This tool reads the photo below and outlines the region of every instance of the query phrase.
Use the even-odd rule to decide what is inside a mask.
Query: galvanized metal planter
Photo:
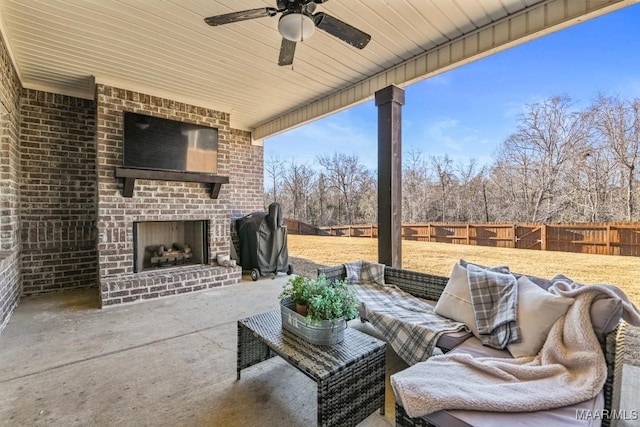
[[[347,323],[344,318],[336,322],[328,321],[323,321],[318,324],[307,325],[306,318],[302,316],[295,311],[295,304],[288,297],[280,301],[282,322],[282,327],[306,341],[313,344],[322,345],[330,345],[339,343],[344,340],[344,331],[347,327]]]

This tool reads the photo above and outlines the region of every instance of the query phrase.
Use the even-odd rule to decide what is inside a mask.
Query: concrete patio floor
[[[23,298],[7,327],[0,336],[0,425],[7,426],[254,426],[315,426],[316,394],[315,383],[278,357],[244,370],[241,381],[236,381],[236,320],[250,315],[278,308],[277,296],[288,277],[281,275],[274,279],[264,278],[256,282],[246,281],[239,285],[219,288],[199,293],[100,310],[97,303],[97,290],[93,289]],[[640,385],[638,367],[624,366],[622,409],[637,410],[640,406],[636,391]],[[383,417],[377,412],[362,422],[361,427],[394,425],[394,396],[387,384],[386,413]],[[387,371],[393,373],[407,366],[392,352],[388,350]],[[618,425],[638,425],[636,419]],[[367,328],[355,320],[352,327]]]
[[[23,298],[5,330],[0,335],[0,425],[15,426],[253,426],[315,425],[316,391],[314,382],[278,357],[244,370],[240,381],[236,381],[237,319],[279,308],[277,297],[288,277],[280,274],[276,279],[266,278],[192,294],[100,310],[97,301],[97,290],[82,290]],[[363,422],[362,426],[387,426],[393,423],[393,396],[387,396],[386,416],[375,413]]]

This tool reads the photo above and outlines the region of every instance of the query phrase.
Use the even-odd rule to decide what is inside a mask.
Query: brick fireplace
[[[178,268],[184,266],[207,264],[209,259],[208,248],[208,238],[209,220],[197,220],[195,221],[149,221],[135,222],[133,226],[134,248],[134,273],[165,268]]]
[[[201,290],[241,282],[241,270],[239,266],[228,267],[218,266],[215,262],[216,254],[230,254],[232,221],[248,212],[261,209],[261,179],[256,172],[262,173],[262,147],[252,145],[249,133],[230,129],[228,114],[109,86],[98,84],[96,88],[97,116],[97,227],[98,273],[102,306],[125,303]],[[129,111],[218,129],[218,174],[229,178],[229,182],[218,186],[219,191],[212,191],[211,184],[176,180],[136,179],[132,191],[125,192],[125,180],[116,176],[116,169],[123,166],[123,111]],[[168,250],[183,251],[185,243],[190,247],[192,255],[201,258],[194,262],[175,262],[162,259]],[[247,170],[246,165],[257,163]],[[152,266],[151,257],[156,265]]]
[[[0,333],[8,322],[21,296],[84,288],[99,287],[99,296],[102,306],[124,303],[200,290],[240,282],[240,269],[218,267],[211,262],[215,254],[229,253],[232,220],[263,208],[263,147],[252,141],[251,132],[230,128],[228,114],[141,93],[102,85],[96,87],[96,99],[85,99],[22,87],[3,38],[0,38],[0,206]],[[219,129],[219,173],[229,178],[219,187],[206,183],[136,179],[132,198],[122,197],[123,179],[114,177],[115,167],[122,167],[122,114],[125,110]],[[133,223],[141,221],[206,221],[206,252],[201,263],[134,272]]]
[[[263,147],[252,141],[251,132],[230,128],[229,114],[150,95],[100,84],[96,85],[96,99],[84,99],[22,87],[11,62],[4,41],[0,36],[0,180],[0,331],[5,327],[21,296],[85,288],[98,287],[101,307],[209,289],[240,282],[240,267],[219,267],[213,262],[215,255],[230,253],[233,220],[249,213],[263,210]],[[218,171],[227,181],[197,182],[163,181],[136,177],[131,197],[123,197],[125,179],[116,177],[115,170],[123,166],[122,118],[124,110],[219,129]],[[205,227],[201,260],[190,264],[168,265],[141,271],[135,271],[134,222],[181,222],[202,221]],[[166,246],[187,239],[169,237]]]

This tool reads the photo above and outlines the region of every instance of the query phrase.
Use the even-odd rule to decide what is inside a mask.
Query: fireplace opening
[[[139,272],[186,265],[206,264],[208,260],[208,236],[209,220],[195,220],[193,221],[156,221],[134,222],[133,226],[134,248],[134,272]]]

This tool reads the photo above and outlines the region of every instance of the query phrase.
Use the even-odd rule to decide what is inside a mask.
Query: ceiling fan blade
[[[288,40],[289,39],[282,38],[281,48],[279,56],[278,65],[283,66],[287,65],[291,65],[293,62],[295,51],[296,46],[296,42]]]
[[[334,17],[322,12],[319,12],[312,16],[317,27],[353,46],[359,49],[363,49],[368,44],[371,39],[371,36],[356,28]]]
[[[208,25],[215,26],[236,22],[265,17],[270,16],[274,16],[278,13],[277,9],[270,7],[265,8],[261,8],[229,13],[205,18],[204,20]]]

